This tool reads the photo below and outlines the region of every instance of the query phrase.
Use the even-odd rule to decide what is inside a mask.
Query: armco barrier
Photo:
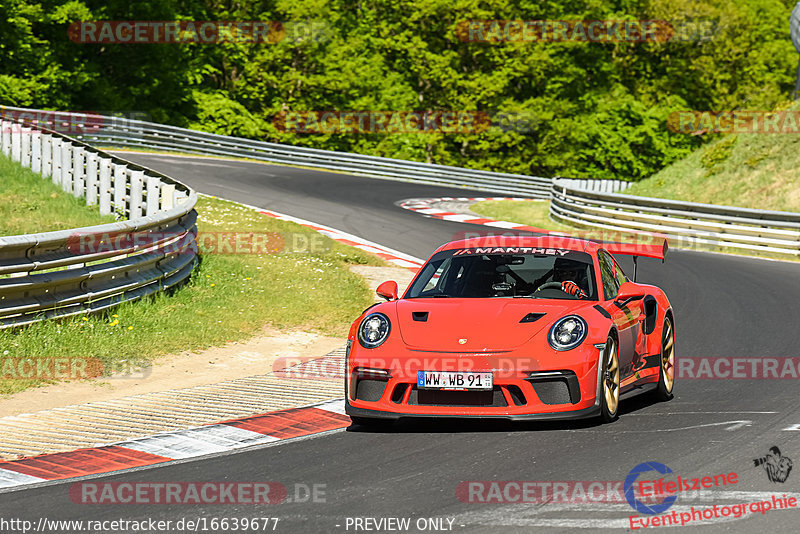
[[[281,164],[298,165],[344,172],[358,175],[432,185],[473,189],[533,198],[548,198],[551,179],[547,178],[484,171],[450,166],[300,147],[213,134],[138,120],[80,113],[49,112],[24,108],[2,107],[0,111],[5,111],[55,130],[66,128],[83,141],[96,145],[175,151],[233,157],[241,157]]]
[[[642,197],[585,190],[576,180],[557,179],[553,181],[550,211],[551,217],[558,221],[585,226],[625,232],[652,232],[667,235],[671,240],[673,246],[681,248],[693,248],[697,245],[707,245],[796,256],[800,256],[800,213],[759,210]]]
[[[100,310],[171,287],[188,277],[197,262],[195,192],[172,178],[108,154],[72,138],[48,129],[38,127],[19,118],[0,115],[0,151],[14,160],[40,174],[76,197],[85,197],[87,204],[98,205],[100,212],[126,219],[114,223],[54,232],[0,237],[0,328],[27,324],[44,319]],[[96,246],[103,240],[102,236],[113,237],[116,243],[124,243],[124,247]],[[95,246],[83,246],[86,241]]]

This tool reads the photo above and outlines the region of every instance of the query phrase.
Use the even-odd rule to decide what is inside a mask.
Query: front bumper
[[[473,418],[499,420],[520,421],[565,420],[574,420],[594,417],[600,415],[600,407],[594,405],[584,409],[571,411],[549,412],[526,414],[480,414],[472,413],[460,414],[440,413],[436,414],[426,413],[414,413],[408,412],[404,413],[392,412],[354,407],[346,398],[345,409],[347,414],[352,416],[388,420],[397,420],[403,418],[450,418],[454,419],[467,418]]]
[[[475,418],[525,420],[579,419],[600,414],[600,350],[589,343],[570,351],[557,353],[547,349],[532,351],[530,346],[500,353],[461,354],[425,352],[395,346],[389,350],[365,349],[354,344],[346,366],[346,413],[353,416],[384,419],[415,418]],[[417,371],[491,371],[493,376],[493,391],[480,391],[431,390],[417,387]],[[535,359],[526,354],[538,354]]]

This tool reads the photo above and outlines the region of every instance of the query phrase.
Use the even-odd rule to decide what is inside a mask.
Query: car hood
[[[398,326],[403,341],[409,348],[421,350],[449,352],[487,352],[509,350],[519,347],[550,326],[557,320],[567,314],[576,312],[591,305],[585,301],[494,298],[490,299],[438,298],[434,299],[412,299],[395,301]],[[529,314],[546,314],[537,320],[530,322],[520,322]]]

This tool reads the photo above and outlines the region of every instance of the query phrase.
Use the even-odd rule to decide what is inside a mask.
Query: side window
[[[451,261],[452,263],[452,258],[447,258],[439,267],[428,282],[423,290],[425,292],[433,290],[437,290],[442,291],[443,288],[441,286],[444,281],[441,276],[450,268]]]
[[[606,252],[602,250],[598,253],[598,257],[601,273],[601,277],[605,300],[612,299],[616,297],[620,285],[614,273],[615,267],[613,258]],[[620,272],[618,268],[616,272]]]
[[[619,286],[630,280],[626,276],[617,262],[612,258],[613,262],[614,261],[617,284]]]

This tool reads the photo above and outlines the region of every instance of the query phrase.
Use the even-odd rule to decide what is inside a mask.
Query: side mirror
[[[615,302],[620,307],[632,301],[642,299],[644,296],[644,291],[636,284],[632,282],[625,282],[620,287],[616,297]]]
[[[387,281],[382,283],[377,287],[376,292],[378,295],[389,301],[398,299],[398,284],[394,281]]]

